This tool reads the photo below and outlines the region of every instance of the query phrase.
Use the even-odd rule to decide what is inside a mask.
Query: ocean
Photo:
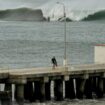
[[[55,56],[57,60],[59,66],[63,64],[64,50],[64,23],[62,22],[35,22],[17,21],[1,21],[0,24],[0,68],[20,68],[45,67],[52,66],[51,61],[51,57]],[[67,55],[68,65],[75,64],[87,64],[94,63],[94,47],[95,45],[105,43],[105,25],[104,21],[83,21],[79,22],[67,22],[66,33],[67,38],[66,39],[67,51]]]

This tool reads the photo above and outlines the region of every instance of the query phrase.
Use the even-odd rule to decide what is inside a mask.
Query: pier
[[[56,67],[54,70],[52,67],[40,68],[36,68],[16,69],[7,69],[0,70],[0,83],[3,84],[4,84],[4,90],[0,92],[0,99],[3,104],[4,105],[10,105],[11,101],[14,100],[21,105],[26,101],[33,102],[38,101],[42,102],[46,101],[50,101],[52,99],[51,92],[51,85],[52,81],[54,85],[53,88],[53,99],[56,101],[61,101],[65,99],[74,99],[76,98],[81,99],[85,98],[90,99],[92,99],[95,94],[96,99],[97,98],[101,98],[104,96],[105,92],[105,64],[89,64],[85,65],[73,65],[65,67]],[[4,102],[8,102],[8,104],[4,104]],[[3,101],[6,100],[8,101]]]

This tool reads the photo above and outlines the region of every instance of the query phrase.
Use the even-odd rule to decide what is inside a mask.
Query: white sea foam
[[[70,0],[72,1],[68,0],[64,0],[66,1],[61,0],[58,0],[58,1],[60,1],[60,3],[63,3],[65,7],[65,11],[68,18],[71,18],[69,19],[76,21],[74,20],[78,21],[86,17],[88,17],[88,15],[93,14],[104,9],[105,7],[104,5],[105,3],[103,0],[97,1],[99,0]],[[63,17],[63,13],[64,13],[63,9],[63,5],[58,4],[57,5],[57,0],[55,0],[51,1],[50,1],[38,8],[41,8],[43,12],[45,17],[50,17],[52,21],[53,20],[58,20],[59,18]]]

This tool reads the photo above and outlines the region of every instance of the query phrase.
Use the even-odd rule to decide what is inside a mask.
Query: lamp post
[[[63,11],[64,23],[64,59],[63,64],[66,68],[67,64],[67,56],[66,43],[67,45],[66,38],[66,18],[65,5],[63,3],[59,2],[56,3],[59,4],[63,6]]]

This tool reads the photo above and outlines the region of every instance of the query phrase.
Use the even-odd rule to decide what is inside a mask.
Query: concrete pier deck
[[[99,98],[101,98],[104,96],[105,92],[105,64],[88,64],[84,65],[71,65],[66,67],[62,66],[59,66],[55,68],[55,69],[51,67],[39,68],[33,68],[15,69],[1,69],[0,72],[0,84],[4,84],[4,90],[5,91],[1,92],[0,98],[2,95],[1,102],[3,103],[7,102],[6,105],[11,105],[12,96],[19,104],[19,105],[23,105],[25,99],[31,102],[35,102],[36,100],[43,101],[47,100],[51,100],[51,86],[52,80],[54,83],[53,91],[54,93],[54,98],[59,101],[64,99],[65,98],[74,99],[75,98],[82,99],[84,96],[89,99],[93,97],[92,94],[97,94],[95,95]],[[10,93],[6,99],[6,102],[5,99],[4,101],[5,97],[3,97],[6,92],[8,92]]]
[[[52,67],[38,68],[32,68],[16,69],[6,69],[8,70],[4,69],[2,70],[1,68],[0,73],[0,79],[7,79],[8,77],[9,82],[14,82],[18,81],[18,80],[20,77],[22,81],[22,78],[25,79],[29,78],[32,79],[44,77],[55,77],[57,78],[59,76],[68,76],[68,75],[72,77],[73,75],[73,77],[76,76],[76,77],[80,75],[90,74],[95,76],[96,75],[100,75],[100,73],[104,75],[103,76],[105,75],[105,64],[88,64],[84,65],[73,65],[66,67],[56,67],[54,70]]]

